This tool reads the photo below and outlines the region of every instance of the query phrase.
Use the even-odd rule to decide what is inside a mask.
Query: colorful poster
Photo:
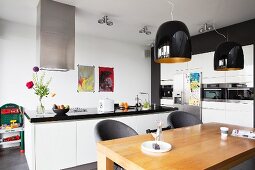
[[[102,92],[113,92],[114,90],[114,70],[113,68],[105,67],[99,67],[99,91]]]
[[[94,92],[95,86],[95,67],[93,66],[84,66],[78,65],[78,90],[76,91],[81,92]]]
[[[200,77],[200,73],[191,73],[189,74],[190,90],[189,105],[198,106],[200,105],[200,84],[201,86]]]

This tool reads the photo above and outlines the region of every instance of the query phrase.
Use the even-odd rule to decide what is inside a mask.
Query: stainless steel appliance
[[[225,102],[225,101],[227,97],[226,89],[227,85],[228,84],[203,84],[202,87],[202,100],[205,101],[212,101],[221,102]]]
[[[245,83],[241,84],[242,83],[236,84],[238,83],[234,83],[230,84],[227,84],[227,102],[229,102],[234,101],[234,102],[246,100],[253,100],[254,96],[254,91],[253,87],[247,87],[247,85]]]
[[[37,11],[37,24],[36,29],[37,47],[36,51],[37,51],[37,63],[41,70],[42,69],[52,71],[63,71],[74,70],[75,56],[75,8],[76,7],[61,3],[51,0],[40,0],[38,4]]]
[[[201,73],[199,72],[189,72],[191,73],[178,74],[174,76],[173,93],[174,106],[179,108],[179,110],[188,112],[196,116],[201,120],[202,119],[201,114]]]
[[[173,85],[161,85],[160,90],[160,98],[163,99],[171,99],[173,96]]]
[[[248,86],[244,83],[223,83],[221,84],[203,84],[202,87],[202,100],[205,101],[225,102],[237,102],[245,100],[253,100],[254,96],[254,91],[253,87],[246,87]]]

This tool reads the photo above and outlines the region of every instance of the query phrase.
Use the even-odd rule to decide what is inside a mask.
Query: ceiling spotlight
[[[112,26],[113,24],[113,22],[112,21],[108,21],[105,23],[109,26]]]
[[[210,25],[206,23],[203,25],[202,26],[199,30],[199,33],[202,33],[210,31],[214,29],[213,25]]]
[[[144,26],[143,28],[139,30],[139,33],[145,33],[146,35],[150,35],[151,33],[151,31],[149,31],[147,26]]]
[[[98,21],[99,24],[105,24],[109,26],[112,26],[113,24],[113,23],[106,14],[105,16],[104,16],[100,19]]]

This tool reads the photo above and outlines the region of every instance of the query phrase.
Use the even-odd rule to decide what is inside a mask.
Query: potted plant
[[[42,72],[42,74],[39,74],[39,69],[36,65],[33,69],[33,80],[26,83],[27,88],[29,89],[33,89],[35,93],[39,98],[39,105],[37,106],[37,110],[36,110],[38,114],[43,114],[45,112],[45,108],[42,102],[43,97],[47,97],[48,96],[50,92],[49,87],[48,87],[51,81],[51,77],[48,81],[45,82],[44,80],[45,76],[45,72]]]

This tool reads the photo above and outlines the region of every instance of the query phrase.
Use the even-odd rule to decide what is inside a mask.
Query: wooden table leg
[[[108,158],[103,153],[99,152],[97,152],[97,170],[113,170],[114,166],[114,162]]]

